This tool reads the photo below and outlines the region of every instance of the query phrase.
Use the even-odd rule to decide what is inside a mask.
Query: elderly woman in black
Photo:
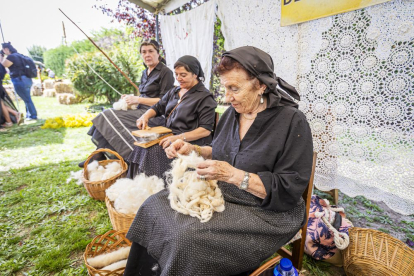
[[[215,114],[215,109],[217,104],[209,90],[203,85],[204,73],[198,60],[192,56],[182,56],[174,65],[174,70],[179,86],[171,89],[167,93],[158,103],[153,106],[137,120],[137,127],[140,129],[145,129],[149,121],[156,116],[165,116],[165,126],[171,129],[174,135],[161,140],[159,144],[146,149],[136,146],[131,154],[127,159],[130,164],[128,172],[128,177],[132,178],[140,173],[144,173],[150,176],[155,175],[159,177],[164,177],[164,172],[169,169],[170,160],[166,156],[163,150],[175,141],[179,139],[198,145],[203,145],[211,143],[212,138],[211,133],[213,129]]]
[[[140,53],[146,67],[142,73],[141,82],[139,86],[140,96],[123,95],[122,98],[124,98],[128,105],[138,105],[138,109],[134,110],[117,110],[109,109],[99,114],[96,118],[92,120],[93,125],[87,134],[92,135],[92,142],[99,148],[107,148],[117,151],[124,159],[131,153],[135,139],[131,134],[131,131],[137,130],[136,124],[136,120],[152,106],[158,102],[165,94],[166,92],[174,86],[174,79],[172,71],[163,63],[159,53],[159,45],[156,41],[152,40],[149,42],[143,42],[140,47]],[[102,152],[94,156],[94,160],[102,160],[107,159]],[[163,124],[161,117],[151,121],[153,126]],[[83,167],[84,162],[81,162],[78,166]]]
[[[196,218],[176,212],[171,208],[168,198],[169,190],[164,190],[148,198],[140,208],[130,229],[127,236],[133,243],[124,275],[139,275],[133,271],[146,271],[141,275],[151,275],[147,269],[156,266],[160,275],[246,275],[293,237],[305,222],[305,205],[301,196],[310,179],[312,163],[312,138],[309,126],[303,113],[297,109],[299,96],[295,89],[279,78],[275,76],[273,62],[270,56],[257,48],[247,46],[225,52],[217,69],[226,92],[226,100],[232,104],[223,115],[218,124],[212,146],[201,147],[178,140],[165,150],[170,158],[195,151],[208,160],[198,165],[197,172],[201,179],[217,180],[225,200],[225,210],[220,213],[214,213],[212,219],[205,223],[200,223]]]

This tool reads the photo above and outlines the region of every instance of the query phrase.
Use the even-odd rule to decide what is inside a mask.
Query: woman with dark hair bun
[[[118,110],[108,109],[100,113],[97,117],[92,120],[93,125],[87,133],[92,137],[92,141],[98,148],[108,148],[115,151],[125,159],[130,154],[133,149],[134,138],[130,132],[137,130],[136,120],[143,114],[153,105],[157,103],[165,94],[170,89],[174,86],[174,77],[172,72],[162,61],[160,54],[159,44],[154,40],[142,42],[139,50],[144,64],[146,68],[142,73],[139,89],[140,96],[124,95],[122,97],[128,105],[138,105],[137,110]],[[163,125],[163,118],[156,118],[150,121],[152,126]],[[94,156],[94,160],[103,160],[107,158],[103,153],[99,153]],[[78,166],[83,167],[84,162],[80,162]]]
[[[31,87],[33,83],[31,78],[25,76],[24,71],[24,66],[22,58],[15,48],[14,48],[9,41],[8,43],[2,43],[2,50],[7,57],[5,58],[0,54],[0,62],[3,66],[7,67],[10,71],[10,77],[16,92],[19,96],[25,103],[26,107],[26,120],[37,120],[37,112],[31,97],[30,93]]]

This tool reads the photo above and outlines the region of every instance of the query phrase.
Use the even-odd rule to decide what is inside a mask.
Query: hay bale
[[[43,92],[43,96],[46,97],[55,97],[56,95],[56,91],[53,89],[45,89]]]
[[[5,89],[8,95],[12,100],[16,100],[15,95],[15,91],[13,85],[3,85],[3,86]],[[19,99],[21,98],[19,97],[18,97]]]
[[[58,94],[61,93],[69,93],[73,94],[73,86],[71,82],[67,81],[62,81],[64,82],[57,82],[54,84],[54,88]]]
[[[33,96],[42,96],[43,94],[42,87],[40,83],[35,83],[31,88],[31,92]]]
[[[62,94],[57,94],[58,101],[60,104],[64,104],[69,105],[78,103],[78,100],[75,95],[68,93],[60,93]]]
[[[44,83],[44,88],[47,89],[54,89],[54,87],[55,81],[50,79],[46,79],[48,80],[44,80],[43,85]]]

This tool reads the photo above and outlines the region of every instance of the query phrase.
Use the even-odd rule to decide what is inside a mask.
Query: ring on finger
[[[206,176],[202,175],[198,177],[200,178],[199,179],[203,181],[207,180],[206,179]]]

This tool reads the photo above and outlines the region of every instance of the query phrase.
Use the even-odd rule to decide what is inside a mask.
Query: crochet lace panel
[[[255,46],[271,54],[274,61],[276,74],[295,86],[301,95],[300,108],[307,117],[312,130],[314,141],[314,149],[318,154],[315,184],[318,189],[325,190],[337,188],[349,196],[362,195],[372,200],[383,201],[394,210],[403,214],[414,214],[414,131],[413,113],[414,99],[413,89],[414,85],[414,0],[397,0],[359,10],[287,27],[280,27],[280,1],[220,0],[218,4],[218,15],[222,21],[222,30],[225,37],[225,46],[227,50],[246,45]]]

